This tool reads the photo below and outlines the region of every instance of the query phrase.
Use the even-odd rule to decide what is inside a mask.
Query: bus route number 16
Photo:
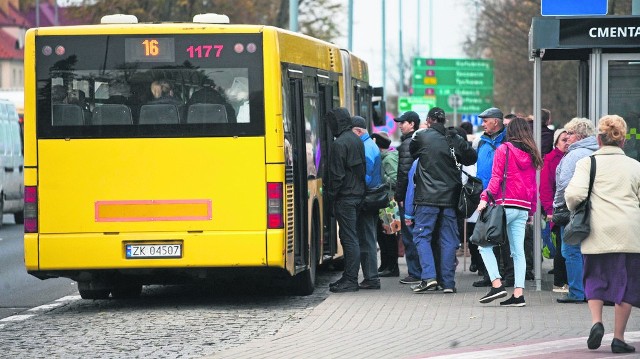
[[[214,57],[219,58],[224,45],[201,45],[195,46],[191,45],[185,50],[189,53],[189,58],[205,58]]]

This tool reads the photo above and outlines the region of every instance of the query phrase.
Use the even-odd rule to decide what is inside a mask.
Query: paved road
[[[23,225],[16,225],[13,221],[13,215],[4,215],[4,224],[0,230],[0,319],[10,316],[33,307],[48,303],[63,296],[76,292],[76,287],[73,281],[66,279],[51,279],[43,281],[26,273],[24,265],[23,246]]]

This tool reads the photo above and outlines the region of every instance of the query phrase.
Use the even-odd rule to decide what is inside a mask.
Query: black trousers
[[[381,257],[380,269],[381,271],[385,269],[394,270],[398,268],[398,237],[397,233],[391,234],[386,234],[383,229],[382,225],[382,221],[378,220],[377,227],[377,239],[378,245],[380,249],[380,259]]]

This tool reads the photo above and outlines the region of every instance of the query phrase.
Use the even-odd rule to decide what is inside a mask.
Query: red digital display
[[[186,51],[189,55],[189,58],[208,58],[212,57],[219,58],[221,55],[224,45],[218,44],[207,44],[203,45],[195,45],[197,46],[192,45],[187,47]]]

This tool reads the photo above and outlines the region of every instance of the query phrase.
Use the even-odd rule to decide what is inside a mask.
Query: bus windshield
[[[37,138],[96,138],[202,136],[252,136],[264,134],[264,127],[262,39],[259,34],[215,34],[211,35],[176,35],[42,36],[37,38]]]

